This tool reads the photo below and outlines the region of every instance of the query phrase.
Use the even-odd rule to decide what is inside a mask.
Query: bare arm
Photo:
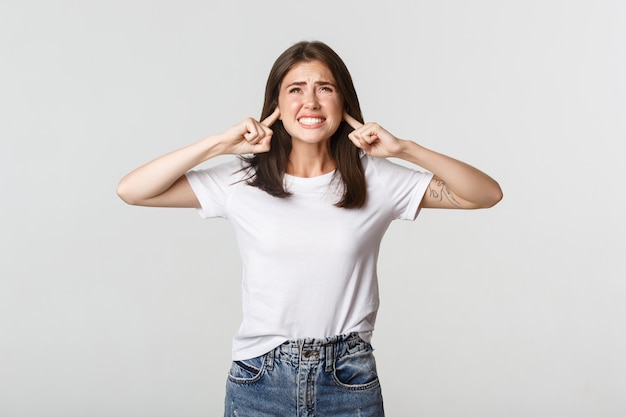
[[[493,206],[502,199],[502,192],[498,183],[492,178],[483,172],[463,162],[425,148],[411,141],[402,141],[402,151],[398,153],[397,157],[418,165],[435,174],[428,187],[421,204],[424,208],[452,208],[467,209],[488,208]]]
[[[279,114],[277,110],[261,123],[251,118],[246,119],[222,133],[210,136],[196,143],[166,154],[147,163],[134,170],[122,178],[117,188],[117,192],[121,199],[130,204],[143,206],[166,207],[187,207],[196,208],[200,205],[185,176],[186,172],[203,162],[219,155],[230,154],[241,154],[267,152],[270,148],[272,131],[269,127],[278,119]]]
[[[159,157],[139,167],[123,177],[117,188],[117,195],[128,204],[158,207],[199,207],[199,203],[184,174],[194,167],[207,160],[220,154],[218,148],[218,140],[214,137],[209,137],[199,142]]]
[[[367,123],[363,125],[349,115],[344,113],[344,118],[355,130],[349,135],[350,141],[370,155],[380,157],[396,157],[418,165],[433,173],[434,177],[431,181],[420,206],[427,208],[445,208],[468,209],[486,208],[491,207],[500,201],[502,197],[502,191],[498,183],[491,177],[479,170],[465,163],[450,157],[425,148],[415,142],[396,138],[376,123]]]

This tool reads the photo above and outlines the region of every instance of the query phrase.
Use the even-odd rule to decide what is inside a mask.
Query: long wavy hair
[[[317,41],[304,41],[295,44],[283,52],[276,60],[269,74],[266,85],[264,103],[260,120],[267,118],[277,107],[280,87],[285,76],[293,66],[301,62],[320,61],[328,67],[335,79],[337,89],[343,100],[345,111],[363,124],[363,119],[358,99],[351,76],[343,60],[325,43]],[[279,119],[272,126],[271,151],[241,158],[247,163],[247,171],[250,175],[246,180],[248,184],[255,186],[276,197],[285,198],[292,194],[285,189],[283,180],[292,146],[291,137]],[[358,208],[364,206],[366,199],[366,186],[364,172],[361,162],[361,151],[347,137],[353,129],[343,120],[330,140],[331,156],[336,164],[335,179],[340,180],[343,188],[343,195],[335,205],[344,208]]]

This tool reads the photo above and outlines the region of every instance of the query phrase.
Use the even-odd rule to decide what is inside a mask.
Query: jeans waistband
[[[353,353],[364,350],[371,349],[371,345],[361,339],[357,333],[352,333],[345,335],[341,335],[318,339],[308,338],[288,341],[277,347],[268,353],[268,366],[271,370],[274,361],[289,362],[295,364],[314,364],[323,362],[328,370],[332,369],[335,359],[344,355]]]

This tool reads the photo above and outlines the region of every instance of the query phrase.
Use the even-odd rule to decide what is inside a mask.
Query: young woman
[[[243,321],[233,341],[233,362],[228,376],[225,407],[225,416],[383,416],[382,396],[370,343],[379,303],[376,266],[380,242],[392,219],[415,219],[421,208],[475,209],[491,207],[503,197],[500,187],[492,178],[467,164],[425,148],[412,141],[396,138],[377,123],[364,123],[352,79],[342,59],[322,42],[300,42],[287,49],[276,61],[268,77],[261,122],[249,117],[227,130],[146,163],[123,178],[118,187],[118,196],[131,205],[197,208],[202,218],[223,217],[233,222],[243,264]],[[204,170],[191,170],[208,159],[225,154],[240,155],[229,162]],[[400,158],[429,170],[422,173],[387,161],[388,157]]]

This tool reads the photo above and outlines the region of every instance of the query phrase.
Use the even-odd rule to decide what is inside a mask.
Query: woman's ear
[[[277,98],[274,103],[274,108],[279,108],[279,103]],[[282,120],[282,116],[283,115],[279,114],[278,120]]]

